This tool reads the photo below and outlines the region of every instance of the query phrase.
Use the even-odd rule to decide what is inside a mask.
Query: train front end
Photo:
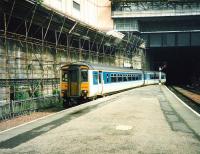
[[[61,68],[61,90],[61,96],[63,100],[63,103],[64,107],[67,107],[77,103],[79,101],[83,99],[87,99],[88,95],[89,88],[88,75],[88,67],[84,65],[66,65]]]

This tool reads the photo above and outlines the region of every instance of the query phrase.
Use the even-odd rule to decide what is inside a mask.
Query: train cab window
[[[93,75],[93,84],[96,85],[98,84],[98,72],[95,72],[94,70]]]
[[[88,71],[86,69],[82,69],[81,72],[81,82],[88,82]]]
[[[78,77],[77,72],[77,70],[70,70],[69,75],[70,73],[70,81],[73,82],[77,82]]]
[[[62,81],[64,82],[68,82],[68,72],[63,72],[62,75]]]

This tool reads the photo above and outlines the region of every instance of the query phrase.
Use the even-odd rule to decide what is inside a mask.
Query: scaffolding
[[[87,61],[93,63],[105,63],[109,65],[117,65],[122,66],[121,61],[132,58],[125,53],[135,52],[139,47],[143,40],[133,35],[131,38],[120,39],[102,32],[90,26],[70,18],[53,10],[43,7],[38,1],[32,0],[24,0],[20,1],[14,0],[2,0],[0,3],[0,119],[10,118],[20,114],[26,114],[39,109],[56,105],[60,102],[59,95],[60,67],[67,63],[78,61]]]

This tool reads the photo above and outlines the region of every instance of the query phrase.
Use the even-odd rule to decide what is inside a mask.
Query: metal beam
[[[74,29],[78,23],[77,20],[75,23],[69,31],[69,34],[71,34],[71,33]]]
[[[54,13],[53,14],[52,12],[51,17],[48,24],[45,34],[43,39],[45,40],[47,34],[52,20]]]
[[[13,11],[15,4],[15,0],[13,2],[13,3],[10,14],[8,20],[6,28],[7,30],[10,22],[10,21]]]

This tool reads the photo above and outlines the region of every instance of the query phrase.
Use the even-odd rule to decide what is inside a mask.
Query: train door
[[[73,70],[69,70],[69,75],[68,73],[69,79],[68,81],[69,85],[69,96],[79,96],[80,94],[80,85],[79,81],[80,83],[79,76],[79,69],[71,69]]]
[[[98,76],[99,80],[98,89],[98,94],[101,95],[103,94],[103,83],[102,78],[103,80],[102,75],[102,71],[99,71]]]

